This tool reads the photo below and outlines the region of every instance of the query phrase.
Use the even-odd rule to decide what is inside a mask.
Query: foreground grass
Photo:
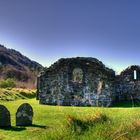
[[[0,101],[0,103],[6,106],[9,110],[11,114],[12,128],[8,129],[0,129],[0,139],[13,140],[60,140],[58,139],[65,140],[140,140],[140,107],[132,108],[106,108],[84,107],[67,107],[55,106],[39,105],[35,99],[27,99],[29,100],[23,99],[25,100],[7,101]],[[15,127],[15,114],[18,108],[21,104],[26,102],[32,105],[34,111],[33,126],[29,127]]]

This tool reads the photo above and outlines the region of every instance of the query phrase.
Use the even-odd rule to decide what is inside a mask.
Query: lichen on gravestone
[[[18,109],[16,113],[16,126],[28,126],[32,125],[33,115],[33,109],[31,105],[27,103],[25,103],[21,105],[20,106]]]
[[[11,126],[10,113],[7,108],[3,105],[0,105],[0,127],[10,127]]]

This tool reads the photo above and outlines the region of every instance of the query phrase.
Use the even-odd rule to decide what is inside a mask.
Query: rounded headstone
[[[17,111],[16,114],[16,126],[28,126],[32,125],[33,114],[33,110],[31,105],[27,103],[25,103],[21,105],[20,106]]]
[[[10,127],[11,126],[10,113],[7,108],[3,105],[0,105],[0,127]]]

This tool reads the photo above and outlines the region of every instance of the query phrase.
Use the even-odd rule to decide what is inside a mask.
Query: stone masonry
[[[60,105],[81,106],[110,106],[113,100],[112,95],[114,93],[113,84],[115,76],[115,72],[111,69],[107,68],[103,63],[98,60],[94,58],[84,58],[79,57],[75,58],[61,59],[55,63],[49,68],[45,70],[41,74],[38,79],[38,97],[40,101],[41,104]]]
[[[97,58],[83,57],[78,57],[76,58],[71,58],[61,59],[48,68],[43,71],[38,77],[37,92],[37,98],[41,104],[56,105],[79,106],[111,106],[113,102],[117,101],[130,100],[140,99],[140,66],[132,66],[123,71],[120,75],[116,76],[114,71],[108,68],[101,62]]]
[[[115,90],[116,96],[116,101],[121,101],[128,100],[126,101],[132,100],[130,101],[136,100],[140,100],[140,66],[131,66],[129,67],[125,70],[123,72],[122,71],[120,75],[116,77],[116,81],[115,86],[116,86]]]

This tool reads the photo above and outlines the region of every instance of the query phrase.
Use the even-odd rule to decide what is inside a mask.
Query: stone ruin
[[[116,77],[116,81],[115,86],[116,86],[115,90],[116,96],[116,101],[125,101],[132,100],[130,101],[136,100],[140,100],[140,66],[131,66],[129,67],[125,70],[123,72],[122,71],[120,75]]]
[[[114,102],[119,101],[140,99],[140,66],[132,66],[123,71],[120,75],[115,76],[115,71],[106,67],[102,62],[97,59],[88,57],[78,57],[76,58],[71,58],[61,59],[48,68],[43,71],[38,77],[37,88],[37,99],[39,99],[40,104],[56,105],[79,106],[111,106]]]

